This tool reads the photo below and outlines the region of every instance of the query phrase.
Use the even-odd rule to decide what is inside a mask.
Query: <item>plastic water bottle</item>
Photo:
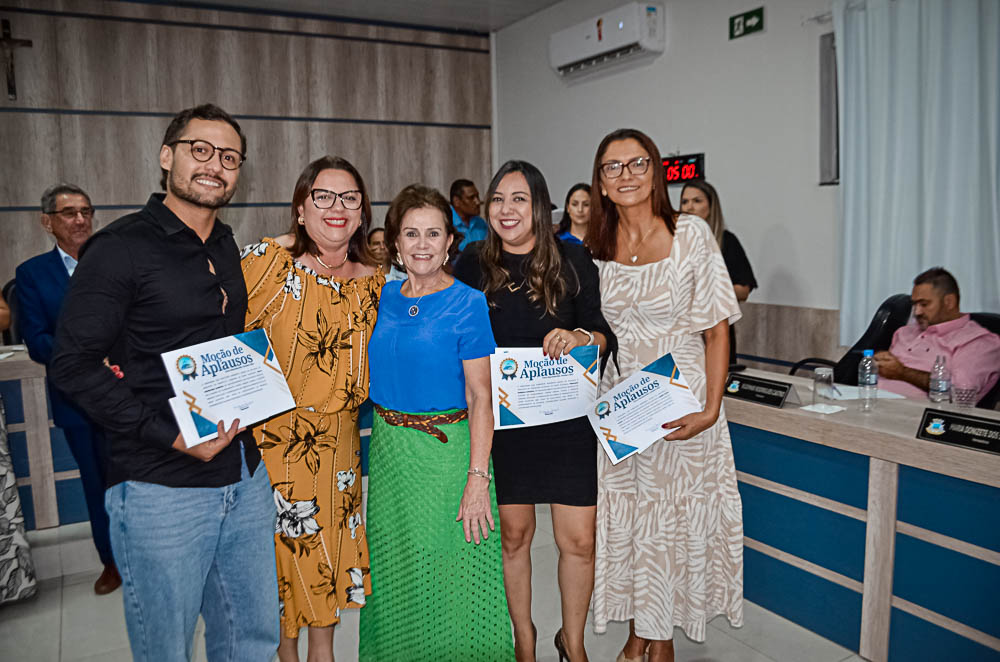
[[[878,371],[876,362],[873,355],[875,353],[870,349],[863,350],[863,356],[859,364],[858,371],[858,384],[860,400],[860,410],[864,412],[872,411],[875,407],[877,399],[878,385]]]
[[[929,376],[929,399],[933,402],[949,402],[951,398],[951,382],[950,371],[946,364],[946,357],[942,355],[938,355]]]

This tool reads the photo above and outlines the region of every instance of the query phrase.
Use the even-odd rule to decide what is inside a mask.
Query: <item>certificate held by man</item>
[[[611,462],[615,464],[634,454],[642,451],[671,432],[661,426],[666,422],[676,420],[690,413],[702,411],[703,407],[694,395],[669,352],[635,373],[607,393],[603,394],[587,414],[591,424]]]
[[[161,355],[175,393],[169,402],[184,441],[189,448],[217,437],[218,421],[227,426],[238,418],[241,425],[252,425],[295,407],[293,398],[265,331],[257,329],[167,352]]]
[[[574,347],[570,352],[556,359],[544,355],[542,348],[498,348],[490,358],[493,407],[495,430],[539,425],[568,420],[586,415],[596,397],[598,382],[598,347],[594,345]]]

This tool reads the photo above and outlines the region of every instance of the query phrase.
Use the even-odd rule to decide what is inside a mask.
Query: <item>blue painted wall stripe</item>
[[[17,488],[21,504],[22,513],[24,517],[25,527],[26,530],[33,530],[35,527],[35,520],[32,496],[31,485],[27,486],[20,486]]]
[[[858,593],[749,548],[744,548],[744,596],[749,600],[853,651],[859,650],[862,595]]]
[[[266,34],[392,45],[440,50],[459,51],[483,54],[488,54],[490,49],[465,46],[433,44],[407,40],[329,34],[282,29],[223,24],[214,24],[188,21],[108,15],[93,13],[6,6],[0,6],[0,10],[8,12],[48,16],[62,18],[72,18],[144,25],[155,25],[219,31]],[[321,18],[318,14],[299,18]],[[479,33],[471,36],[484,36]],[[328,21],[334,17],[325,17]],[[404,26],[409,30],[413,26]]]
[[[239,120],[297,122],[326,123],[420,127],[484,130],[492,129],[490,124],[459,123],[361,118],[310,116],[291,116],[248,114],[236,114],[232,116]],[[103,109],[85,109],[9,106],[0,108],[0,113],[83,116],[122,117],[146,117],[170,119],[174,117],[175,112],[159,111],[127,111]]]
[[[893,594],[901,598],[996,637],[1000,637],[1000,610],[996,598],[1000,591],[1000,567],[903,534],[896,534],[896,540]]]
[[[983,547],[1000,552],[1000,489],[905,466],[900,466],[897,514],[899,520]]]
[[[868,472],[869,459],[865,456],[827,447],[786,436],[729,422],[736,468],[741,471],[865,510],[867,506]]]
[[[1000,653],[955,633],[893,607],[890,623],[889,662],[940,662],[944,661],[963,662],[1000,662]]]
[[[864,580],[865,523],[833,512],[740,482],[739,488],[743,503],[744,532],[746,536],[858,581]]]

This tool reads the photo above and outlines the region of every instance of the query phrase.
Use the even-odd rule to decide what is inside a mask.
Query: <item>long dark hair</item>
[[[652,190],[651,201],[653,214],[663,219],[666,226],[670,232],[674,234],[676,212],[672,207],[667,193],[665,173],[660,152],[650,137],[636,129],[619,129],[610,133],[601,141],[594,158],[591,189],[591,218],[584,244],[588,248],[595,259],[605,261],[613,260],[617,249],[617,235],[619,218],[616,206],[608,197],[601,194],[601,161],[609,145],[614,142],[633,138],[646,150],[652,161]]]
[[[491,300],[491,295],[510,284],[514,284],[521,274],[510,274],[502,265],[502,241],[492,225],[490,215],[491,201],[502,179],[510,173],[519,172],[524,176],[527,182],[532,203],[532,231],[536,241],[525,266],[524,275],[530,302],[541,303],[550,315],[554,315],[558,305],[567,292],[567,286],[561,275],[562,259],[558,244],[552,231],[550,195],[543,175],[535,166],[525,161],[511,160],[502,165],[492,179],[486,197],[486,216],[488,233],[480,253],[480,261],[483,271],[483,288],[487,298]]]
[[[720,201],[715,187],[706,181],[702,180],[694,180],[686,183],[683,187],[681,193],[681,199],[683,202],[684,191],[688,188],[693,188],[702,192],[706,197],[709,207],[707,218],[703,219],[707,222],[717,243],[721,248],[723,241],[724,234],[726,229]]]
[[[565,199],[563,210],[563,214],[556,230],[556,234],[560,234],[569,230],[572,224],[572,220],[568,211],[570,200],[573,194],[578,191],[585,191],[589,197],[591,190],[591,185],[584,183],[577,183],[569,189]]]
[[[358,189],[362,193],[361,223],[349,240],[347,259],[367,265],[375,265],[376,261],[369,250],[367,237],[372,218],[371,202],[364,182],[359,172],[349,161],[340,157],[327,155],[315,160],[306,166],[297,181],[294,189],[291,207],[291,228],[289,232],[294,235],[295,240],[290,252],[296,257],[309,253],[314,255],[318,253],[318,248],[315,242],[308,234],[304,225],[298,224],[299,208],[309,200],[312,187],[319,174],[325,170],[339,170],[347,172],[355,179]]]

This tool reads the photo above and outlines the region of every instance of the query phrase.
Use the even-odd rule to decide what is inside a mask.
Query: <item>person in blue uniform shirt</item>
[[[465,179],[458,179],[453,182],[450,189],[450,195],[452,211],[452,222],[461,237],[457,250],[459,254],[468,244],[485,239],[487,235],[487,228],[485,220],[479,215],[481,210],[481,201],[477,188],[472,181]]]
[[[57,319],[72,275],[76,267],[80,248],[92,234],[94,210],[89,197],[84,190],[72,184],[60,183],[46,190],[41,199],[41,225],[54,237],[56,245],[52,250],[27,260],[16,269],[16,296],[20,333],[32,359],[48,366],[51,358]],[[50,383],[49,390],[54,423],[62,430],[79,469],[91,525],[94,542],[104,569],[94,586],[95,593],[102,595],[112,592],[122,584],[113,558],[109,535],[109,520],[104,508],[104,495],[106,480],[106,459],[105,440],[101,431],[78,407]]]

